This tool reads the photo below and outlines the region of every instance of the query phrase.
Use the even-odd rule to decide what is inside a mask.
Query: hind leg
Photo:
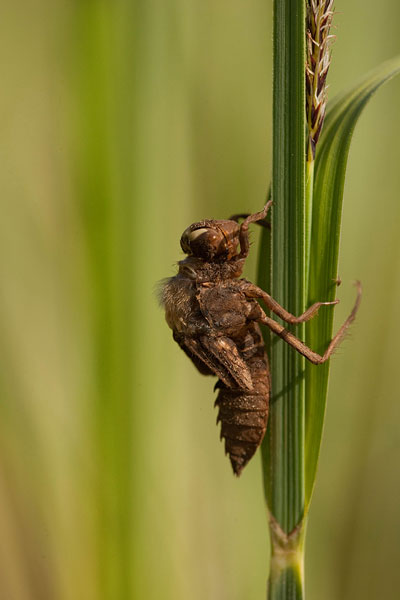
[[[361,286],[359,282],[357,284],[358,291],[356,300],[353,308],[350,314],[330,343],[323,355],[321,355],[313,351],[294,335],[278,323],[264,314],[259,320],[259,322],[267,326],[275,333],[311,362],[317,365],[326,362],[340,343],[349,327],[354,320],[361,300]]]
[[[330,302],[317,302],[310,306],[303,314],[296,316],[286,310],[266,292],[257,286],[249,282],[243,282],[241,289],[248,298],[258,298],[262,300],[269,309],[286,322],[292,324],[296,324],[305,322],[309,320],[317,314],[320,307],[322,306],[335,305],[339,303],[339,300],[335,300]]]

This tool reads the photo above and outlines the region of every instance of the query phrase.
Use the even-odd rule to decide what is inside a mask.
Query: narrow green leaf
[[[343,193],[348,154],[354,128],[363,109],[374,92],[384,83],[400,71],[400,58],[397,57],[373,71],[351,90],[334,100],[328,111],[324,129],[318,148],[315,173],[313,205],[308,298],[308,306],[317,300],[333,300],[336,295],[336,285],[334,281],[337,277],[339,247]],[[306,365],[306,507],[308,508],[314,484],[321,440],[325,410],[329,371],[329,363],[320,366]],[[312,320],[306,325],[306,343],[316,351],[323,352],[332,336],[334,311],[321,309],[318,319]]]

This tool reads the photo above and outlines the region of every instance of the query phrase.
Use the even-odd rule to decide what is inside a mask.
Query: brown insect
[[[225,438],[225,450],[228,454],[235,474],[239,475],[261,443],[265,433],[267,424],[270,392],[270,373],[268,359],[259,324],[264,324],[301,354],[316,365],[326,361],[340,342],[356,314],[361,296],[361,289],[359,283],[357,298],[351,313],[330,343],[324,354],[320,355],[313,351],[284,327],[266,315],[257,300],[262,300],[268,309],[290,324],[305,322],[315,316],[322,305],[330,305],[339,302],[316,302],[301,315],[297,317],[288,312],[263,290],[245,279],[239,279],[249,250],[248,224],[263,221],[271,204],[270,200],[261,212],[250,215],[237,215],[230,220],[204,220],[193,224],[185,230],[181,238],[181,247],[188,256],[179,263],[179,271],[177,275],[164,281],[162,286],[161,301],[165,309],[167,323],[173,331],[173,337],[203,375],[216,375],[219,379],[216,385],[218,392],[216,403],[219,409],[217,422],[221,421],[221,438]],[[240,217],[246,217],[240,226],[236,220]]]

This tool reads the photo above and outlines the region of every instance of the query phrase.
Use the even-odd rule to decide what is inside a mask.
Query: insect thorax
[[[198,283],[215,282],[232,279],[235,279],[241,276],[244,264],[244,259],[236,260],[234,259],[230,260],[207,262],[201,259],[190,256],[179,263],[179,276],[185,277]]]

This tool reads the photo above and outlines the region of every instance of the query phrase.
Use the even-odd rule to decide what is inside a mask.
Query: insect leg
[[[304,313],[297,317],[286,310],[275,300],[267,293],[257,286],[251,283],[247,283],[243,285],[242,290],[248,298],[261,298],[267,307],[285,321],[291,324],[296,324],[308,321],[317,314],[320,307],[324,305],[334,305],[340,302],[337,300],[330,302],[317,302],[310,306]]]
[[[250,246],[249,241],[248,230],[249,224],[257,222],[262,220],[267,215],[268,211],[272,204],[272,200],[269,200],[264,207],[262,211],[248,216],[247,217],[242,224],[240,228],[239,238],[240,246],[240,252],[237,256],[238,259],[242,259],[247,257],[249,250]]]
[[[323,356],[313,351],[295,336],[281,325],[265,315],[258,321],[266,325],[275,333],[311,362],[317,365],[326,362],[330,357],[343,338],[350,325],[354,320],[361,300],[361,286],[359,282],[357,282],[357,297],[353,308],[350,314],[339,330],[331,341]]]
[[[241,219],[245,219],[249,217],[251,215],[248,213],[241,213],[233,215],[228,219],[237,222]],[[270,229],[271,229],[271,224],[267,221],[263,219],[262,219],[258,221],[257,220],[257,224],[265,228]]]

